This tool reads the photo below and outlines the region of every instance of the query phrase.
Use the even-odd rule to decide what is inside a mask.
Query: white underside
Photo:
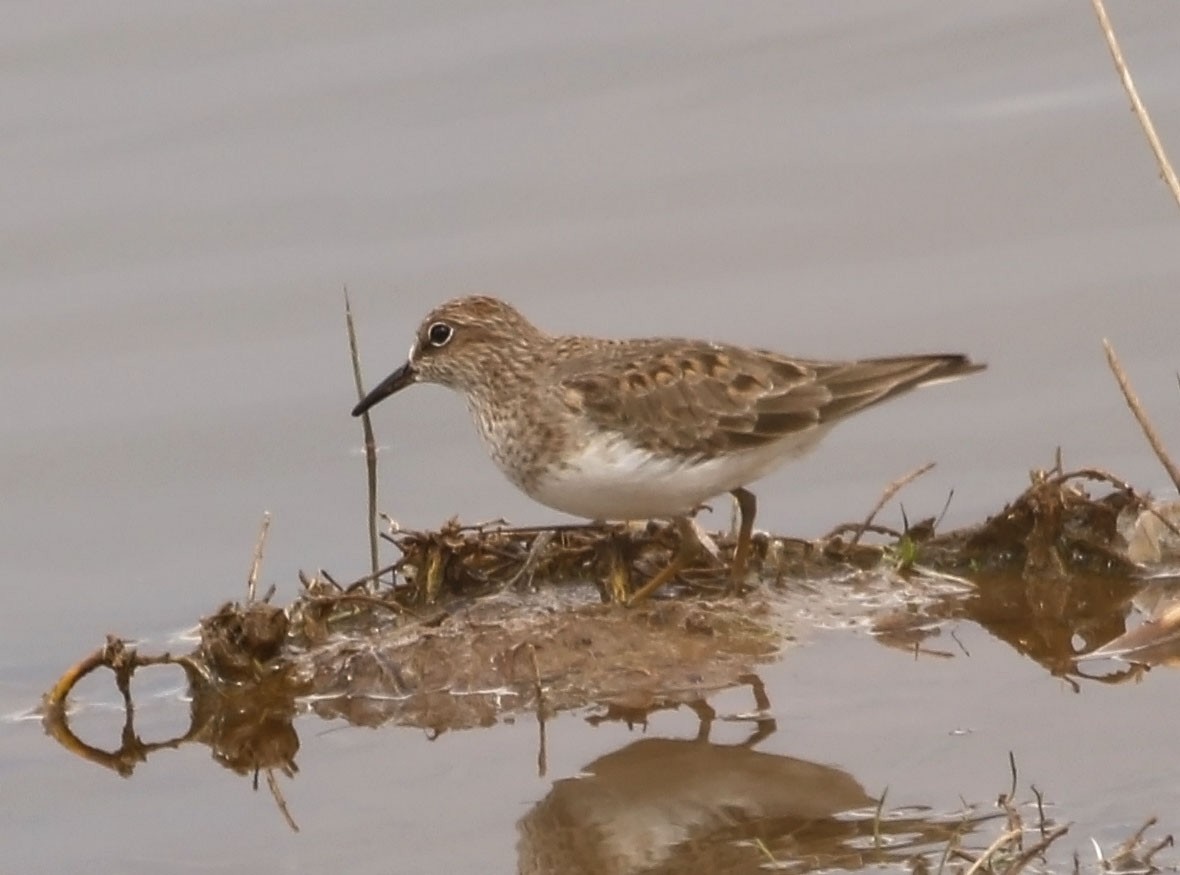
[[[824,427],[818,427],[765,446],[707,460],[690,463],[654,454],[622,439],[602,437],[590,442],[566,467],[543,478],[529,493],[534,499],[550,507],[572,515],[595,520],[631,520],[683,515],[712,498],[758,479],[780,465],[807,452],[828,430]]]

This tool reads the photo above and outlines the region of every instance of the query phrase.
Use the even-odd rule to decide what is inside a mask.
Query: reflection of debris
[[[1120,532],[1127,544],[1127,555],[1132,561],[1153,565],[1180,562],[1180,502],[1173,501],[1166,503],[1154,502],[1137,514],[1128,514],[1120,518]]]
[[[1078,676],[1077,662],[1081,655],[1125,632],[1127,610],[1136,588],[1134,581],[1115,577],[1080,577],[1064,581],[1025,581],[1017,577],[990,576],[981,579],[975,594],[950,606],[956,616],[972,619],[993,635],[1043,666],[1056,676],[1065,678]]]
[[[535,710],[542,702],[549,713],[597,704],[647,708],[658,701],[687,702],[736,683],[781,648],[780,634],[774,627],[776,614],[767,603],[660,600],[631,610],[612,605],[580,604],[505,594],[457,605],[425,628],[415,622],[375,634],[341,637],[292,658],[296,675],[315,691],[314,709],[323,716],[344,716],[352,722],[370,725],[389,721],[426,727],[435,732],[494,723],[506,714]]]
[[[47,732],[67,750],[126,777],[150,755],[192,743],[208,744],[216,761],[240,774],[252,774],[256,790],[259,776],[264,771],[269,788],[282,815],[293,829],[298,829],[290,815],[275,776],[276,770],[292,778],[297,771],[294,757],[300,745],[292,724],[296,708],[289,681],[280,671],[244,684],[222,684],[209,674],[201,660],[192,656],[169,656],[143,657],[119,639],[110,638],[105,646],[72,668],[45,698],[43,723]],[[157,742],[142,742],[134,728],[134,709],[130,695],[129,677],[136,669],[160,665],[178,665],[186,671],[192,694],[189,729],[178,737]],[[124,722],[119,749],[108,751],[86,743],[73,732],[65,706],[68,690],[82,677],[100,667],[112,668],[125,700]]]
[[[1173,835],[1169,834],[1151,846],[1144,846],[1144,836],[1157,822],[1157,817],[1151,817],[1133,834],[1119,846],[1109,858],[1105,856],[1098,842],[1092,838],[1091,840],[1099,862],[1104,872],[1126,875],[1156,872],[1158,868],[1153,861],[1155,856],[1163,849],[1174,845]]]
[[[1132,602],[1148,615],[1140,625],[1113,638],[1103,645],[1084,655],[1084,659],[1092,660],[1110,658],[1145,665],[1174,664],[1180,660],[1180,577],[1151,582],[1135,595]]]
[[[926,643],[932,639],[941,636],[941,622],[922,612],[915,606],[909,606],[905,609],[900,609],[881,614],[873,619],[872,631],[878,642],[886,646],[920,655],[948,658],[954,655],[950,651],[930,649]]]
[[[104,645],[69,669],[43,697],[44,723],[47,732],[65,748],[86,759],[111,769],[124,776],[130,775],[138,763],[143,761],[153,749],[177,746],[171,742],[160,745],[144,744],[129,730],[133,708],[130,690],[130,679],[136,669],[158,665],[177,665],[185,670],[193,687],[198,688],[206,685],[208,677],[204,667],[190,657],[173,657],[168,654],[143,657],[120,639],[110,636]],[[68,695],[78,681],[99,667],[109,668],[115,673],[116,683],[123,697],[127,724],[123,733],[124,745],[117,751],[109,752],[87,744],[75,735],[69,728],[66,709]]]

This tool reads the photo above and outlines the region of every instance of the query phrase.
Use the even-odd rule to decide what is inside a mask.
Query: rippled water
[[[9,588],[0,653],[0,711],[22,714],[60,671],[112,631],[160,642],[241,589],[262,510],[275,514],[264,578],[293,595],[297,568],[329,567],[345,579],[366,566],[363,476],[343,329],[342,287],[350,288],[370,382],[400,363],[419,315],[444,297],[477,290],[503,295],[554,331],[706,335],[820,357],[959,349],[991,363],[986,375],[885,406],[836,431],[815,456],[761,483],[759,526],[809,536],[868,510],[885,482],[932,458],[940,465],[901,496],[912,516],[937,513],[953,487],[948,523],[968,523],[997,508],[1062,444],[1069,462],[1108,467],[1145,488],[1166,486],[1107,374],[1099,339],[1111,337],[1164,435],[1176,436],[1177,212],[1157,176],[1088,7],[1042,2],[852,4],[459,4],[206,4],[189,10],[125,1],[99,9],[12,6],[0,35],[1,166],[8,208],[0,218],[4,319],[0,321],[0,548]],[[517,863],[517,822],[561,780],[636,740],[636,734],[567,717],[549,727],[549,775],[535,776],[535,726],[450,734],[429,745],[418,732],[301,723],[300,775],[285,791],[305,831],[291,836],[266,795],[216,769],[194,748],[155,758],[127,782],[61,754],[30,720],[0,726],[0,801],[8,863],[20,870],[219,871],[511,871]],[[946,807],[1003,790],[1008,750],[1086,834],[1177,807],[1166,773],[1174,678],[1160,670],[1135,687],[1073,689],[966,623],[954,658],[913,660],[853,633],[829,633],[765,673],[779,728],[759,749],[843,768],[873,796]],[[384,509],[407,524],[434,525],[449,517],[552,521],[486,463],[461,403],[440,390],[419,389],[380,409]],[[1168,4],[1115,4],[1110,11],[1162,138],[1180,152],[1180,11]],[[181,708],[166,688],[139,720],[165,736]],[[695,718],[661,713],[648,736],[693,737]],[[118,733],[114,714],[97,710],[84,721],[99,735]]]

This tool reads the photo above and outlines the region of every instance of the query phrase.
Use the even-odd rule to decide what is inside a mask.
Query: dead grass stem
[[[259,534],[257,539],[247,580],[247,599],[250,603],[256,600],[256,585],[263,558],[266,541],[271,521],[271,516],[269,512],[264,512]]]
[[[368,511],[367,515],[370,550],[370,567],[373,578],[377,576],[379,567],[377,489],[377,461],[376,442],[369,414],[366,412],[361,415],[366,460]],[[365,395],[355,328],[347,287],[345,285],[344,293],[346,325],[355,387],[359,402]]]
[[[1162,440],[1143,407],[1129,380],[1118,358],[1113,346],[1107,338],[1103,342],[1108,364],[1118,384],[1126,402],[1154,453],[1165,469],[1176,488],[1180,491],[1180,469],[1171,458],[1163,444]]]
[[[1092,0],[1093,6],[1117,72],[1130,99],[1132,107],[1159,166],[1161,175],[1171,192],[1178,205],[1180,205],[1180,181],[1172,167],[1146,107],[1140,98],[1129,69],[1125,61],[1112,25],[1106,11],[1103,0]]]
[[[891,499],[904,487],[929,471],[935,466],[936,462],[928,462],[889,483],[868,515],[856,530],[850,542],[851,547],[857,546],[862,536],[872,523],[876,516]]]

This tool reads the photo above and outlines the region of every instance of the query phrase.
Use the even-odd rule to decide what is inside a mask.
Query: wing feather
[[[557,368],[564,402],[602,428],[625,430],[633,441],[649,450],[705,458],[729,450],[757,447],[809,431],[930,381],[954,378],[983,368],[960,355],[929,355],[836,362],[793,359],[770,352],[701,342],[663,339],[592,344],[571,337],[571,348]]]

